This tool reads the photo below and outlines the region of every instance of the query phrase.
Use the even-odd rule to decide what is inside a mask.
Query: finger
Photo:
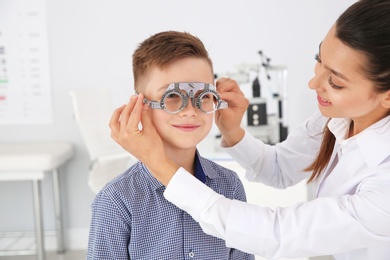
[[[143,105],[143,101],[144,97],[143,94],[139,94],[133,101],[132,104],[131,113],[128,118],[128,121],[124,127],[128,133],[139,132],[139,130],[138,126],[141,120],[141,116]]]
[[[229,80],[229,78],[227,78],[221,77],[223,78],[219,78],[216,82],[216,86],[217,86]]]
[[[123,132],[126,130],[128,123],[130,117],[134,108],[137,99],[137,95],[132,95],[129,102],[123,110],[120,117],[119,122],[120,127],[120,131]]]
[[[118,136],[119,130],[119,119],[122,112],[126,105],[122,105],[122,106],[114,110],[114,111],[111,117],[109,122],[109,126],[111,130],[111,135],[114,139]]]
[[[241,94],[242,94],[242,92],[239,86],[235,80],[228,78],[222,78],[218,80],[216,86],[217,84],[217,90],[219,93],[228,92],[235,92]]]
[[[223,78],[218,84],[218,92],[221,98],[225,100],[229,100],[234,101],[234,98],[240,98],[245,96],[243,92],[241,90],[239,86],[236,81],[231,79],[225,78]]]
[[[243,93],[231,92],[222,92],[224,93],[220,93],[221,100],[222,99],[226,101],[231,102],[237,101],[238,102],[239,102],[244,99],[246,99],[246,98]]]
[[[154,126],[152,122],[151,113],[150,115],[151,110],[148,105],[144,104],[142,111],[141,120],[141,122],[144,130],[145,129],[147,131],[154,129]]]
[[[228,82],[232,80],[229,78],[221,78],[216,81],[216,87],[218,92],[221,92],[226,91],[227,86],[225,85],[229,84]]]
[[[218,92],[221,99],[227,101],[229,104],[229,106],[231,101],[233,104],[242,102],[240,101],[247,98],[245,97],[244,93],[240,90],[236,91],[230,90],[232,91],[228,91]]]

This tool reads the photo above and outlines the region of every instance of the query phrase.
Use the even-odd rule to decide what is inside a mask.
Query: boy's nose
[[[189,98],[190,100],[191,98],[191,103],[194,108],[196,107],[195,102],[195,96],[193,90],[190,90],[189,94],[188,92]]]
[[[197,109],[195,103],[195,98],[189,98],[191,99],[190,102],[187,103],[187,106],[182,109],[179,113],[182,115],[196,115],[197,113]]]

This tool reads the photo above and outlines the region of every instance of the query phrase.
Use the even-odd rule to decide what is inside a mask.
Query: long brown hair
[[[361,69],[367,78],[376,83],[374,91],[378,93],[382,93],[390,90],[390,10],[390,0],[361,0],[352,5],[340,16],[336,22],[336,36],[346,45],[361,52],[366,56],[367,60],[366,66]],[[328,164],[332,155],[335,143],[335,137],[326,126],[324,129],[322,143],[316,159],[304,170],[313,173],[307,182],[316,181],[322,172]]]
[[[309,183],[317,179],[321,173],[328,164],[330,160],[332,154],[336,139],[327,126],[325,126],[323,134],[323,137],[319,152],[316,159],[307,168],[303,169],[308,172],[312,171],[312,174],[308,181],[308,183]]]

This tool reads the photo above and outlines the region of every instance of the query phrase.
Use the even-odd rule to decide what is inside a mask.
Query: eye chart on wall
[[[47,124],[52,123],[52,99],[50,83],[49,62],[45,0],[0,0],[0,125],[24,125]]]

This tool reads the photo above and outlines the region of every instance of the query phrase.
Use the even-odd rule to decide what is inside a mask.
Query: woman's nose
[[[308,85],[308,87],[313,90],[315,89],[316,80],[316,76],[315,75],[309,80]]]
[[[325,71],[324,71],[320,69],[318,63],[315,67],[314,72],[314,76],[309,80],[308,84],[309,88],[313,90],[317,90],[324,87],[324,84],[326,84],[326,78]]]

